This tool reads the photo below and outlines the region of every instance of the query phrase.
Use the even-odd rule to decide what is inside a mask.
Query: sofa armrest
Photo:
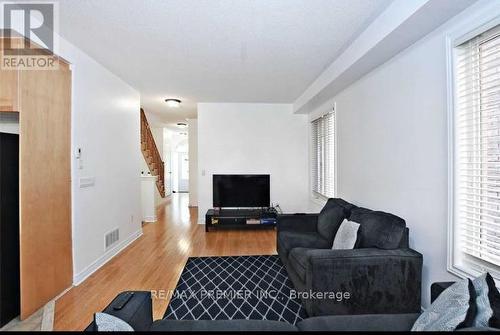
[[[281,231],[304,232],[317,232],[317,226],[318,214],[282,214],[277,216],[277,228],[278,232]]]
[[[413,313],[409,314],[378,314],[356,315],[339,315],[314,317],[306,319],[298,323],[297,326],[300,331],[331,331],[335,332],[342,331],[388,331],[405,332],[411,330],[414,323],[419,316],[419,313]]]
[[[115,310],[114,307],[117,303],[122,295],[129,291],[118,294],[112,301],[103,311],[103,312],[114,316],[126,322],[136,331],[148,331],[153,323],[152,316],[152,306],[151,291],[134,291],[134,296],[127,302],[123,308],[119,310]],[[95,323],[93,321],[86,329],[86,331],[96,331]]]
[[[403,249],[385,250],[374,248],[361,248],[363,249],[341,250],[320,249],[307,251],[306,288],[312,292],[328,292],[322,297],[316,296],[306,300],[306,309],[311,316],[327,315],[334,314],[338,315],[353,314],[386,314],[419,313],[421,309],[421,286],[422,254],[410,249]]]

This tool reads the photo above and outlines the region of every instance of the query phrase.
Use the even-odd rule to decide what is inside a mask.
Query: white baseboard
[[[100,257],[95,261],[73,277],[73,285],[77,286],[83,282],[87,278],[96,271],[104,265],[133,242],[137,239],[143,235],[142,228],[130,235],[127,239],[123,240],[117,245],[106,252]]]

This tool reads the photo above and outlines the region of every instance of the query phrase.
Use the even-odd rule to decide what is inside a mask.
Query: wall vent
[[[106,250],[113,246],[119,239],[119,229],[117,228],[112,231],[108,232],[105,236],[105,248]]]

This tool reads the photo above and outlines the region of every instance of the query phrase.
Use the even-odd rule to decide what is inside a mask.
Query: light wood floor
[[[91,321],[94,313],[103,309],[120,292],[126,290],[173,290],[176,285],[188,257],[193,256],[265,255],[276,254],[275,230],[214,231],[205,234],[204,225],[197,224],[197,208],[188,208],[188,194],[174,194],[166,200],[165,204],[158,208],[158,223],[144,225],[143,230],[145,234],[78,286],[73,288],[55,302],[54,330],[83,330]],[[153,319],[161,318],[168,304],[168,300],[153,299]]]

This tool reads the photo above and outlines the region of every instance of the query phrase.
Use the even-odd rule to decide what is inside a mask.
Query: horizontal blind
[[[456,80],[456,105],[455,130],[456,152],[455,190],[456,214],[455,220],[458,244],[463,253],[485,262],[500,266],[500,31],[498,27],[468,41],[457,48],[457,59],[455,72]]]
[[[335,177],[335,136],[334,132],[335,126],[335,115],[333,111],[313,121],[312,122],[312,191],[326,197],[334,197]]]

